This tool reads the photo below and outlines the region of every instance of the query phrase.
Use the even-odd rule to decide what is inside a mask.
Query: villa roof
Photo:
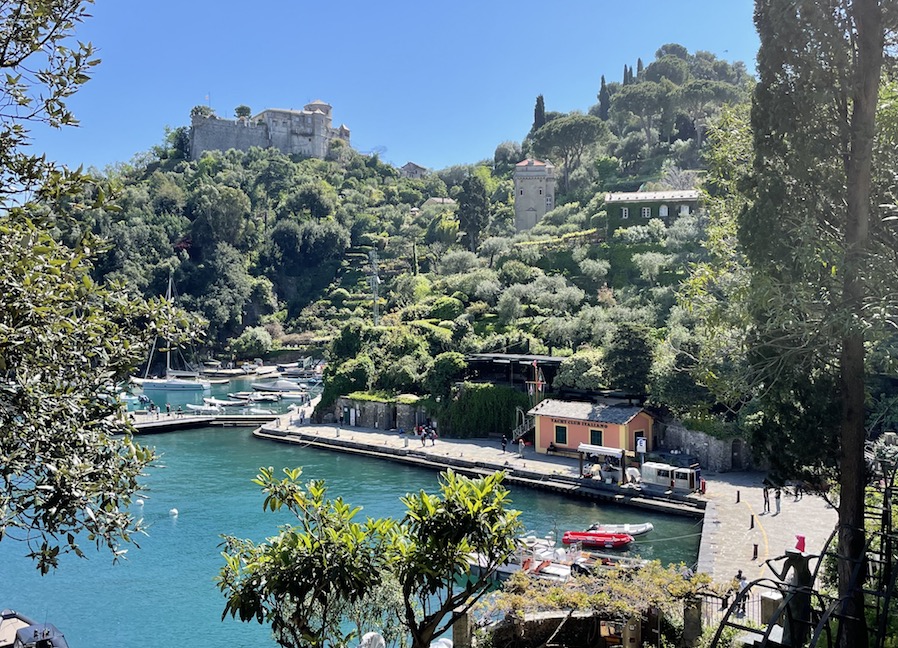
[[[517,167],[538,166],[543,167],[547,167],[551,168],[554,167],[550,163],[532,158],[528,158],[520,162],[515,165]]]
[[[666,201],[695,201],[699,199],[700,193],[698,190],[665,190],[667,191],[643,192],[629,192],[609,193],[605,195],[605,203],[643,202]]]
[[[544,399],[528,412],[529,415],[550,416],[574,419],[586,421],[624,425],[631,421],[635,416],[644,411],[642,407],[625,405],[605,405],[588,402],[566,401],[551,399]]]

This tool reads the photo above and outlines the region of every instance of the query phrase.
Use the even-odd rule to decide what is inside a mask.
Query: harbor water
[[[26,557],[24,545],[9,538],[0,543],[0,608],[12,608],[37,620],[54,623],[64,632],[71,646],[99,648],[124,646],[165,647],[188,644],[194,647],[275,647],[267,626],[221,618],[225,600],[213,582],[221,566],[221,534],[230,534],[259,542],[276,533],[278,525],[291,522],[289,514],[262,513],[262,493],[251,481],[261,466],[303,467],[303,479],[325,479],[332,497],[341,496],[350,503],[364,507],[358,517],[401,517],[404,510],[399,498],[407,492],[438,490],[437,472],[388,462],[252,438],[250,429],[209,427],[144,437],[141,442],[155,447],[162,459],[148,472],[143,505],[134,509],[148,524],[148,535],[138,539],[141,548],[131,547],[125,560],[113,565],[109,553],[97,553],[86,545],[88,560],[65,556],[58,571],[42,577]],[[669,563],[695,563],[702,526],[696,519],[591,503],[515,487],[512,491],[512,507],[521,510],[527,533],[542,536],[571,529],[584,529],[593,522],[653,522],[656,530],[644,536],[626,553]]]

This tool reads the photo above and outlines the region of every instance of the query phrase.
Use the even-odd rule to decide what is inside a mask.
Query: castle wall
[[[213,118],[194,118],[192,122],[190,141],[190,151],[191,159],[198,159],[205,150],[218,150],[225,151],[230,149],[247,150],[251,147],[257,147],[266,148],[270,146],[267,132],[267,128],[264,124],[260,125],[244,120],[229,120]]]
[[[207,150],[225,150],[234,149],[246,151],[251,147],[275,148],[288,155],[300,155],[319,158],[326,157],[331,139],[340,139],[349,144],[349,128],[331,128],[330,105],[318,102],[307,106],[307,110],[301,111],[271,109],[263,111],[249,120],[234,120],[196,117],[192,119],[190,154],[192,159],[197,159]]]

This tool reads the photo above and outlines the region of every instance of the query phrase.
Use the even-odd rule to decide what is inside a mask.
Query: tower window
[[[624,219],[628,219],[629,215],[629,209],[626,207],[622,207],[621,210],[621,218]]]
[[[645,218],[650,218],[651,216],[651,208],[649,207],[643,207],[641,211],[642,217]]]

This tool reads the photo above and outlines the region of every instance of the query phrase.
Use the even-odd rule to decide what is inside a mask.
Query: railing
[[[516,442],[520,438],[535,428],[535,417],[525,417],[524,422],[516,427],[512,432],[512,443]]]

